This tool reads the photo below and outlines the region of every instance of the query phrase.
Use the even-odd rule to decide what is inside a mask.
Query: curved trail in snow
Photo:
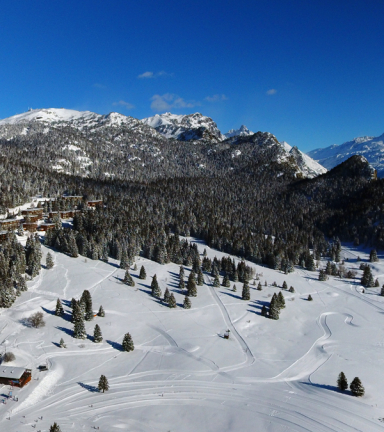
[[[245,354],[246,358],[245,362],[238,365],[234,365],[221,368],[220,370],[226,372],[235,370],[243,367],[247,367],[251,365],[255,362],[255,358],[250,348],[244,339],[235,327],[232,321],[228,311],[225,305],[221,300],[214,287],[212,286],[210,278],[206,276],[209,281],[208,289],[209,289],[212,296],[218,306],[220,310],[227,327],[231,331],[231,335],[233,335],[239,344]]]

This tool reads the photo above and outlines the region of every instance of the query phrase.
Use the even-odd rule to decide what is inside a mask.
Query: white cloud
[[[146,72],[145,72],[139,75],[138,76],[139,79],[148,78],[154,78],[154,73],[149,71],[148,71]]]
[[[165,71],[154,72],[150,71],[147,71],[139,75],[138,76],[139,79],[148,79],[160,77],[169,77],[174,75],[172,73],[168,73]]]
[[[227,100],[229,99],[223,94],[216,94],[212,96],[207,96],[205,99],[206,101],[211,102],[217,102]]]
[[[113,104],[114,106],[119,105],[125,107],[127,109],[132,109],[136,107],[132,104],[123,100],[119,100],[121,101],[115,102]]]
[[[163,95],[157,95],[159,94],[154,95],[151,99],[151,110],[158,112],[162,112],[167,111],[173,108],[191,108],[200,105],[200,103],[196,101],[186,101],[182,98],[174,94],[167,93]]]
[[[277,93],[277,90],[275,89],[271,89],[267,91],[266,94],[269,95],[273,95]]]

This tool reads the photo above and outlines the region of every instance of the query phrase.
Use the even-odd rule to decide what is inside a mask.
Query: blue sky
[[[200,112],[213,118],[222,132],[244,124],[254,131],[268,131],[304,151],[346,141],[357,136],[368,135],[377,136],[384,133],[384,28],[383,24],[384,4],[383,0],[309,0],[234,1],[230,0],[191,0],[187,2],[142,0],[130,1],[68,0],[64,2],[19,0],[12,2],[3,2],[0,17],[0,98],[0,119],[34,108],[60,107],[104,113],[115,111],[141,119],[165,111],[181,114]]]

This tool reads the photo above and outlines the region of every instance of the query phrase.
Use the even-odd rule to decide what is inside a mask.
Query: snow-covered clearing
[[[384,396],[381,390],[384,359],[384,298],[378,295],[380,288],[367,289],[364,295],[358,282],[330,277],[327,282],[318,282],[316,273],[299,269],[288,275],[252,264],[261,275],[262,291],[257,291],[251,280],[251,301],[241,300],[242,283],[236,283],[237,291],[225,287],[213,288],[210,275],[205,275],[205,285],[198,288],[198,297],[192,299],[192,309],[182,309],[184,295],[178,288],[179,265],[160,265],[142,258],[137,258],[137,271],[130,271],[137,286],[129,287],[121,283],[124,274],[115,261],[106,263],[81,257],[74,259],[53,251],[56,266],[50,270],[42,269],[40,275],[29,283],[29,290],[18,299],[11,309],[0,309],[0,349],[14,352],[16,359],[11,365],[32,368],[33,380],[22,389],[12,390],[18,401],[9,400],[0,406],[0,431],[49,431],[49,426],[56,420],[64,432],[90,430],[111,431],[236,431],[255,430],[273,432],[379,431],[383,429]],[[79,297],[85,288],[91,292],[95,312],[103,304],[107,316],[86,323],[88,339],[82,340],[72,338],[70,299]],[[262,304],[268,304],[273,293],[280,291],[284,280],[296,289],[294,294],[283,291],[287,303],[277,322],[260,316]],[[359,376],[367,392],[360,398],[338,392],[335,379],[342,370],[350,381]],[[151,277],[156,274],[163,293],[167,285],[176,297],[178,307],[172,310],[150,295]],[[358,269],[357,255],[367,262],[369,252],[346,247],[342,255],[348,258],[345,266]],[[24,327],[22,320],[37,311],[44,311],[46,326],[40,329]],[[128,331],[133,337],[135,351],[127,353],[120,350],[121,339]],[[371,265],[374,275],[384,284],[384,259]],[[96,390],[100,374],[106,375],[111,389],[103,394]],[[104,340],[98,345],[91,340],[96,323],[100,325]],[[61,298],[66,313],[63,318],[54,315],[57,296]],[[137,278],[142,264],[148,275],[144,281]],[[206,247],[210,258],[226,255]],[[0,397],[5,400],[10,388],[4,385],[0,390]],[[43,364],[49,365],[49,371],[39,372],[37,367]],[[231,330],[229,341],[222,337],[227,329]],[[68,348],[58,347],[62,337]],[[205,245],[196,240],[202,254]],[[306,301],[309,293],[314,301]],[[280,287],[271,287],[275,280]],[[190,269],[186,269],[186,280]]]

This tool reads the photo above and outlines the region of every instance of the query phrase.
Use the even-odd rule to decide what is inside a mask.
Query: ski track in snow
[[[360,402],[336,393],[327,393],[327,400],[319,388],[306,385],[312,383],[311,378],[333,355],[332,331],[326,319],[331,315],[340,316],[346,325],[354,326],[352,313],[322,312],[316,321],[323,334],[314,341],[307,352],[278,374],[270,378],[246,377],[233,377],[224,373],[251,367],[255,362],[255,358],[249,346],[234,324],[245,316],[232,320],[229,311],[206,275],[207,289],[219,309],[224,322],[244,354],[245,360],[238,364],[221,367],[208,358],[196,355],[180,347],[156,312],[148,308],[158,321],[160,326],[149,326],[168,342],[168,347],[160,346],[164,352],[176,352],[205,365],[208,370],[198,371],[189,371],[173,369],[136,371],[156,346],[137,345],[135,350],[142,350],[143,354],[127,374],[116,376],[110,379],[111,390],[105,394],[92,393],[75,383],[83,374],[59,382],[65,372],[53,361],[56,357],[72,359],[76,356],[93,356],[109,352],[113,355],[89,370],[96,370],[118,356],[111,346],[83,351],[65,350],[45,355],[48,362],[52,365],[48,374],[39,382],[26,399],[14,408],[12,415],[23,413],[35,416],[54,412],[64,430],[80,430],[79,424],[85,421],[95,423],[124,411],[142,407],[161,406],[193,406],[208,407],[225,411],[229,408],[251,413],[255,417],[280,427],[279,431],[315,432],[363,432],[383,430],[382,425],[372,419],[369,405],[360,406]],[[346,295],[350,295],[380,311],[384,309],[359,293],[323,282],[324,290],[314,291],[325,305],[319,294],[329,287]],[[43,276],[32,287],[31,292],[57,298],[57,293],[39,290]],[[113,271],[88,288],[96,290],[119,269]],[[65,271],[66,284],[63,291],[64,298],[71,283],[68,274],[69,269],[61,265]],[[209,376],[214,379],[219,376],[229,378],[231,382],[206,381]],[[125,429],[125,425],[109,423],[111,428]],[[14,344],[18,346],[29,342],[18,342],[15,338]],[[8,322],[0,329],[0,335],[8,326]],[[44,340],[34,342],[43,348]],[[314,407],[321,402],[321,410],[317,411]],[[15,309],[31,301],[16,304]],[[269,385],[267,393],[263,391],[265,384]],[[358,403],[358,411],[352,408]],[[303,270],[303,275],[307,280],[308,276]],[[97,381],[89,384],[96,386]]]

